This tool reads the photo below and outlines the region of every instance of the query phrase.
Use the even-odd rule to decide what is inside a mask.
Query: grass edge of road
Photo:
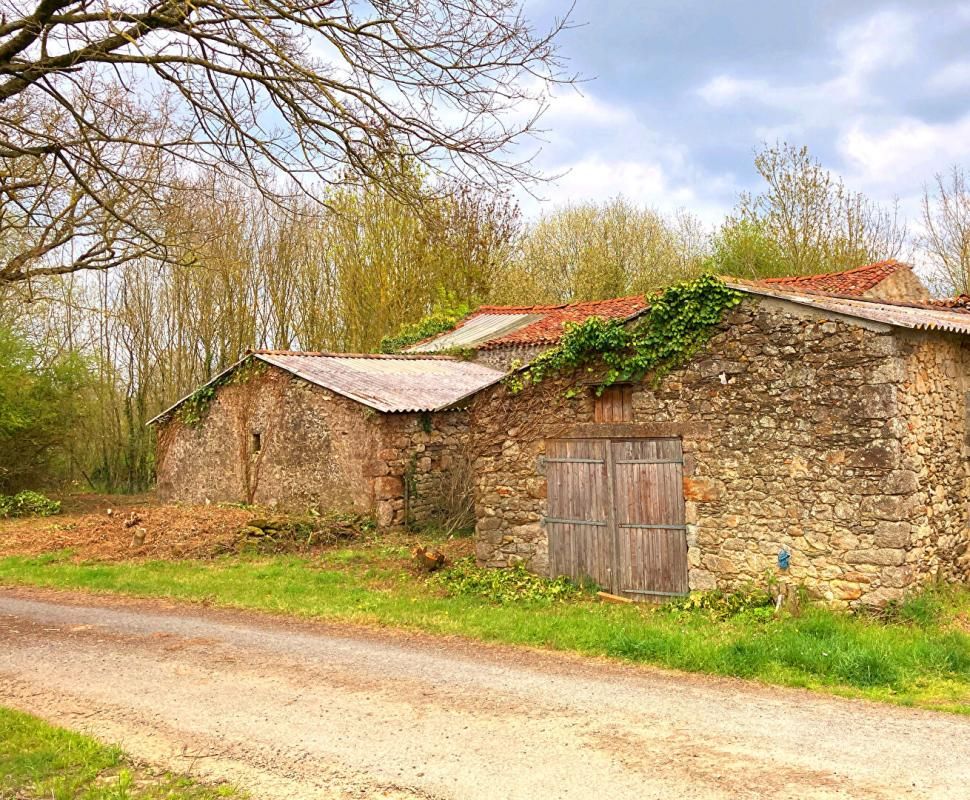
[[[27,713],[0,705],[0,797],[64,800],[209,800],[244,797],[229,784],[207,785],[178,774],[136,763],[117,747],[104,744],[86,735],[53,725]]]
[[[809,604],[796,614],[775,615],[771,609],[753,608],[717,615],[703,609],[675,610],[649,606],[602,604],[579,592],[568,600],[535,599],[498,602],[482,595],[445,592],[440,581],[418,578],[408,563],[406,548],[375,545],[332,549],[314,556],[229,557],[206,561],[75,562],[69,552],[0,558],[0,585],[24,585],[191,602],[356,624],[388,626],[428,633],[606,657],[683,671],[732,677],[929,709],[970,715],[970,590],[936,586],[899,607],[891,619],[852,615]]]

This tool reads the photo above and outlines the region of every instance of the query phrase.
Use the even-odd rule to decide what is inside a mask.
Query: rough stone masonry
[[[944,333],[904,331],[880,324],[818,318],[814,311],[774,299],[747,299],[728,315],[705,347],[689,364],[667,375],[657,387],[644,380],[633,387],[634,428],[642,435],[678,435],[683,441],[690,589],[737,588],[776,575],[784,582],[801,585],[835,605],[884,604],[928,579],[970,579],[967,514],[970,491],[966,377],[970,372],[970,351],[962,338]],[[580,378],[575,375],[549,379],[514,396],[502,385],[484,391],[472,409],[476,474],[477,552],[480,562],[497,567],[523,561],[538,572],[548,571],[548,541],[542,522],[547,492],[541,466],[546,440],[593,422],[592,391],[568,400],[563,392]],[[791,553],[790,570],[780,573],[776,559],[782,547]]]
[[[157,464],[157,488],[160,499],[194,503],[230,501],[302,510],[309,508],[374,514],[381,528],[428,522],[447,509],[452,480],[467,460],[468,427],[467,412],[407,413],[382,413],[270,365],[246,380],[221,386],[198,424],[189,427],[175,416],[160,431]]]

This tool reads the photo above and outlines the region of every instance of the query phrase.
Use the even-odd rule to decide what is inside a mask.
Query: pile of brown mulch
[[[32,555],[70,548],[79,560],[112,561],[130,559],[198,559],[239,552],[299,552],[352,539],[360,535],[360,528],[348,518],[296,518],[255,514],[252,510],[219,506],[152,505],[146,502],[120,505],[106,498],[101,509],[93,512],[85,508],[51,517],[0,521],[0,555]]]

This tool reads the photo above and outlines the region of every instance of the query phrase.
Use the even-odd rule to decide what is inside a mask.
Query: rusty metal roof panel
[[[211,385],[250,358],[256,358],[324,388],[386,413],[407,412],[430,412],[456,407],[479,391],[501,380],[506,373],[476,363],[435,355],[396,355],[348,354],[282,351],[253,351],[203,385]],[[147,423],[151,425],[166,418],[193,394],[188,394]]]
[[[542,318],[542,314],[520,313],[490,313],[473,315],[465,320],[454,329],[408,348],[408,352],[416,353],[425,352],[439,352],[453,349],[472,348],[479,344],[504,335],[534,322]]]
[[[935,307],[928,303],[884,302],[813,293],[771,289],[744,282],[728,282],[729,286],[743,292],[783,300],[835,314],[916,330],[930,330],[970,335],[970,312]]]
[[[440,410],[455,405],[480,390],[501,380],[503,372],[473,362],[429,356],[380,356],[335,354],[257,353],[256,357],[313,383],[383,412],[424,412]]]

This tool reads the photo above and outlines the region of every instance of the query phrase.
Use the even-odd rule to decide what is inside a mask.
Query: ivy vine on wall
[[[672,369],[688,360],[708,338],[726,310],[740,303],[742,296],[714,275],[703,275],[698,279],[673,285],[651,299],[649,309],[633,324],[594,317],[568,326],[558,346],[541,354],[524,369],[514,373],[505,380],[513,394],[554,374],[581,368],[590,373],[606,369],[597,386],[599,394],[611,384],[638,380],[650,374],[657,381]],[[573,397],[582,390],[573,387],[566,394]]]
[[[260,374],[265,370],[267,364],[257,359],[249,357],[232,370],[224,374],[212,382],[197,389],[194,393],[184,400],[174,413],[175,417],[187,427],[196,427],[205,419],[219,389],[227,385],[243,383]]]

